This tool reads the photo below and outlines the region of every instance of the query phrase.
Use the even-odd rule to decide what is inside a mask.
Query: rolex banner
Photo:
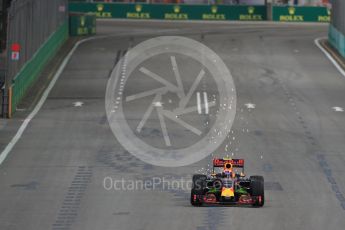
[[[250,6],[252,5],[212,5],[160,4],[131,4],[109,3],[81,3],[73,2],[69,4],[70,12],[90,12],[95,14],[99,18],[110,18],[133,19],[150,19],[173,20],[230,20],[253,21],[257,21],[266,20],[266,6],[262,5]],[[331,11],[326,7],[296,6],[273,6],[273,21],[290,22],[329,22]]]
[[[330,20],[331,10],[326,7],[305,7],[283,6],[276,6],[274,7],[273,8],[273,20],[275,21],[288,22],[330,22]]]
[[[181,20],[232,20],[255,21],[266,20],[266,6],[236,6],[214,5],[193,5],[157,4],[122,4],[112,3],[108,4],[104,3],[78,3],[74,2],[69,4],[70,12],[88,12],[95,13],[98,18],[104,18],[149,19]]]

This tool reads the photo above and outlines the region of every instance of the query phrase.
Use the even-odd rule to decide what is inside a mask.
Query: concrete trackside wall
[[[14,112],[18,104],[34,81],[38,78],[39,74],[50,59],[56,54],[58,50],[64,43],[68,37],[68,21],[67,21],[61,25],[46,41],[37,51],[33,56],[23,67],[20,71],[15,77],[12,81],[12,85],[10,89],[10,112]]]
[[[332,3],[332,15],[331,24],[340,32],[344,35],[345,35],[345,1],[343,0],[333,0]]]
[[[332,15],[331,24],[329,28],[329,39],[328,39],[331,45],[338,50],[341,55],[345,58],[345,1],[343,0],[333,0],[332,3]]]
[[[328,39],[331,45],[338,50],[338,51],[345,59],[345,35],[342,33],[332,25],[330,25],[329,30],[329,37]]]

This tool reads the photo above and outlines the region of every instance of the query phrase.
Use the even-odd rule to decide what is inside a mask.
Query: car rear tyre
[[[193,175],[193,181],[192,188],[194,191],[196,195],[204,195],[204,190],[206,187],[206,181],[207,177],[206,175],[198,174],[197,175]]]
[[[192,189],[191,192],[191,197],[190,199],[191,205],[196,206],[201,206],[202,204],[199,199],[195,199],[194,195],[195,196],[199,195],[195,193],[194,189]]]
[[[199,199],[195,199],[196,196],[204,195],[204,190],[206,187],[206,181],[207,177],[206,175],[198,174],[197,175],[193,175],[192,184],[191,196],[190,201],[193,206],[201,206],[202,204]]]
[[[264,190],[264,178],[261,176],[251,176],[250,179],[251,194],[255,200],[255,203],[252,205],[256,207],[261,207],[263,206],[265,201]]]

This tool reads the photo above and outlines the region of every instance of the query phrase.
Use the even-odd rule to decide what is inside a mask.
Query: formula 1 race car
[[[217,158],[213,160],[213,170],[211,175],[203,175],[201,174],[193,175],[193,181],[191,193],[191,204],[194,206],[201,206],[202,204],[239,205],[251,205],[257,207],[262,207],[265,201],[264,192],[264,178],[261,176],[251,176],[246,179],[244,172],[244,159]],[[216,172],[216,169],[221,169],[220,172]]]

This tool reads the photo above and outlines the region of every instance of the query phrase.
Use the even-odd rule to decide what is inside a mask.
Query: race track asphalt
[[[9,230],[123,230],[182,229],[211,230],[232,229],[241,230],[314,229],[344,229],[345,223],[345,112],[336,112],[333,107],[345,107],[345,79],[330,62],[314,43],[314,39],[327,35],[327,25],[319,24],[231,23],[207,23],[128,21],[116,21],[106,20],[98,22],[98,35],[103,37],[83,43],[77,48],[43,106],[29,125],[0,168],[0,229]],[[116,63],[127,51],[141,42],[154,37],[167,35],[188,37],[202,43],[219,55],[231,72],[237,95],[236,116],[231,130],[220,145],[212,154],[219,156],[227,155],[246,160],[246,175],[261,175],[265,176],[266,202],[264,208],[218,207],[192,207],[189,202],[190,190],[168,187],[168,181],[191,179],[192,174],[205,170],[211,162],[212,155],[190,165],[179,167],[161,167],[145,163],[128,152],[114,136],[108,122],[105,109],[105,96],[107,83]],[[187,129],[182,129],[176,122],[166,121],[172,146],[167,146],[164,140],[159,116],[154,112],[138,137],[156,148],[183,148],[197,142],[198,138]],[[152,103],[152,97],[145,97],[131,104],[123,99],[121,103],[126,104],[125,116],[130,127],[135,130],[148,106]],[[154,189],[149,188],[131,191],[107,187],[111,181],[123,179],[140,181],[167,180]],[[135,77],[124,88],[123,95],[128,96],[155,88],[155,82],[146,76]],[[219,105],[211,108],[208,114],[195,111],[184,118],[204,132],[210,131],[205,122],[212,123],[217,109],[221,109]],[[190,63],[176,56],[184,83],[190,86],[199,72],[198,63]],[[202,80],[197,91],[217,98],[220,94],[213,80]],[[162,108],[175,107],[179,97],[166,93]],[[150,70],[162,73],[168,69],[160,64],[161,59],[149,64]]]

